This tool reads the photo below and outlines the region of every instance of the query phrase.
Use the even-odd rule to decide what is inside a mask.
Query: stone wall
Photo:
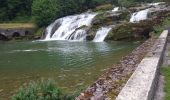
[[[36,31],[34,29],[26,28],[24,29],[0,29],[0,38],[1,36],[0,40],[7,39],[11,39],[15,37],[20,37],[34,35],[32,34]]]
[[[159,68],[162,62],[162,58],[165,50],[167,40],[168,32],[166,29],[160,36],[156,42],[152,49],[147,55],[141,62],[138,66],[137,68],[131,77],[128,81],[125,86],[119,94],[116,100],[152,100],[154,96],[155,92],[155,88],[157,85],[158,78]]]

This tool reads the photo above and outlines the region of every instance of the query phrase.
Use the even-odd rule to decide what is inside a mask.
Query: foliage
[[[28,21],[25,19],[32,20],[30,19],[32,16],[34,20],[35,18],[35,22],[40,26],[45,26],[52,22],[55,19],[60,17],[69,15],[81,12],[86,10],[90,8],[94,8],[97,5],[107,3],[112,0],[23,0],[1,0],[0,7],[0,12],[1,10],[0,17],[0,22],[6,22],[14,20],[20,21],[21,20]],[[29,16],[27,17],[24,16]]]
[[[55,20],[53,19],[58,15],[59,15],[60,6],[58,5],[58,1],[56,0],[34,0],[32,6],[32,13],[34,17],[35,18],[38,25],[41,26],[45,26],[49,24],[51,20]]]
[[[170,100],[170,66],[166,67],[162,67],[161,70],[161,75],[162,73],[164,77],[165,75],[165,84],[164,91],[166,92],[165,99],[166,100]]]
[[[5,21],[11,20],[18,16],[31,16],[31,10],[32,0],[23,0],[25,1],[21,0],[1,0],[0,7],[0,12],[1,10],[0,17],[0,22]]]
[[[44,34],[45,28],[41,27],[43,28],[38,28],[35,33],[34,36],[41,37],[42,35],[43,32]]]
[[[32,19],[41,27],[46,26],[50,23],[56,19],[61,17],[78,13],[86,11],[88,9],[92,9],[99,5],[108,4],[128,7],[133,5],[131,4],[135,4],[135,2],[152,2],[156,0],[1,0],[0,7],[0,22],[6,22],[15,20],[21,22],[23,19],[23,23],[24,22],[32,21]]]
[[[55,82],[52,80],[46,80],[46,81],[42,79],[42,80],[35,82],[28,83],[30,84],[27,87],[23,87],[19,89],[19,90],[16,94],[12,96],[12,100],[74,100],[74,96],[72,95],[67,95],[62,93],[60,89],[56,87]]]
[[[168,16],[162,20],[164,21],[158,25],[153,26],[154,30],[154,32],[156,35],[160,35],[160,34],[165,28],[166,27],[170,25],[170,19],[168,17]]]
[[[111,0],[33,0],[32,9],[32,13],[36,21],[39,26],[45,26],[49,24],[56,19],[61,17],[77,13],[82,12],[90,8],[94,8],[95,6],[105,3],[107,3]]]
[[[160,34],[164,29],[162,26],[158,25],[154,26],[153,25],[154,31],[154,33],[159,36]]]

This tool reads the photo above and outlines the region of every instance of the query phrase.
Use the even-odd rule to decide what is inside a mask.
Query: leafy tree
[[[71,15],[77,13],[82,12],[90,8],[94,8],[97,4],[98,5],[108,2],[107,3],[111,0],[33,0],[32,8],[32,12],[33,16],[34,17],[37,24],[41,27],[41,26],[45,26],[49,24],[56,19],[63,16]]]
[[[44,26],[48,25],[51,21],[57,18],[57,16],[59,17],[60,15],[61,5],[59,5],[59,1],[57,0],[34,0],[32,6],[32,13],[36,21],[39,26]]]
[[[0,21],[6,21],[11,20],[16,18],[14,17],[21,16],[31,16],[31,10],[32,0],[23,0],[25,1],[21,0],[1,0],[0,7],[1,14],[0,15]]]

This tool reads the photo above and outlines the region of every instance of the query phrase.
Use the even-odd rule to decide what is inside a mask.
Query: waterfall
[[[109,32],[112,28],[110,27],[103,27],[99,29],[96,34],[93,40],[93,42],[103,42],[105,38]]]
[[[148,18],[149,9],[144,9],[146,10],[142,10],[138,12],[133,13],[131,17],[130,22],[135,23],[133,22],[138,22],[142,20],[144,20]]]
[[[53,23],[47,27],[46,32],[46,36],[45,41],[52,40],[75,40],[82,41],[86,39],[86,33],[87,27],[89,27],[90,26],[93,19],[96,15],[97,14],[93,14],[85,13],[84,14],[69,16],[68,16],[58,19]]]
[[[157,6],[161,4],[165,4],[165,2],[159,2],[155,3],[150,3],[147,5],[152,6]]]
[[[119,11],[119,7],[115,7],[112,11],[112,12],[116,12]]]

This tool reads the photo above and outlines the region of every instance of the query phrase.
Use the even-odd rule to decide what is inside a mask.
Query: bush
[[[42,79],[42,80],[35,82],[28,83],[30,84],[26,87],[21,87],[18,92],[14,95],[12,96],[12,100],[74,100],[74,96],[72,95],[67,95],[63,94],[59,88],[57,87],[56,86],[54,81],[52,80],[46,80],[46,81]]]

